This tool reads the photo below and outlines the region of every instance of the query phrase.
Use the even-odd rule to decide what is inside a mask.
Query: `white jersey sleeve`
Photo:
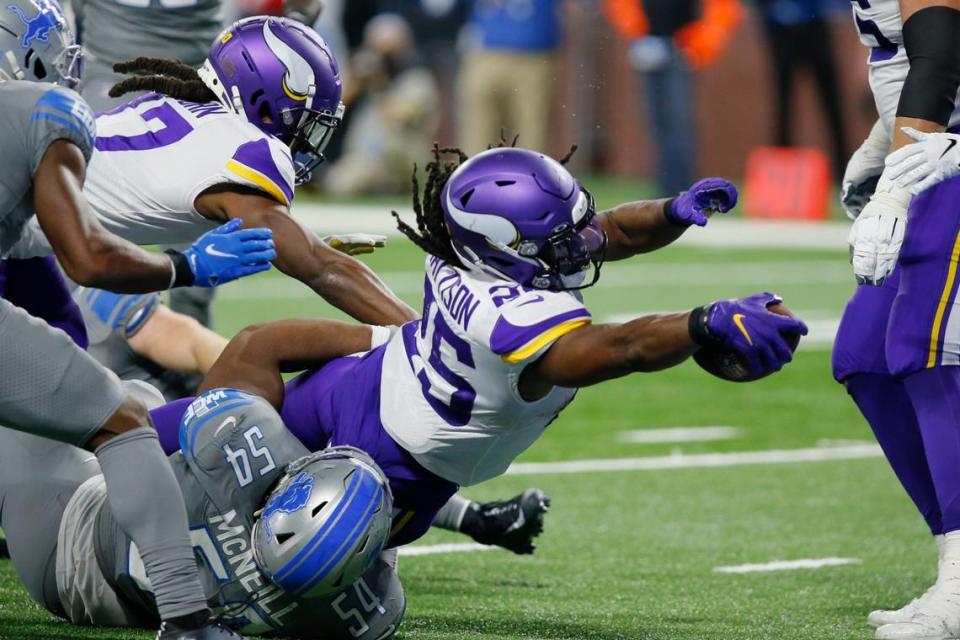
[[[294,169],[289,150],[278,140],[262,132],[245,120],[224,110],[219,104],[186,102],[155,94],[149,94],[98,116],[96,150],[88,168],[85,193],[100,220],[109,230],[138,244],[188,243],[218,224],[204,218],[196,211],[195,200],[205,190],[218,184],[236,184],[262,191],[284,205],[290,205],[294,194]]]
[[[869,48],[869,81],[878,114],[888,132],[892,131],[901,92],[910,68],[910,64],[903,44],[902,23],[899,0],[852,0],[853,19],[862,43]],[[960,125],[960,108],[955,108],[949,123],[950,128]],[[960,99],[955,102],[960,107]]]
[[[592,317],[577,295],[567,292],[527,290],[512,282],[457,269],[434,257],[428,261],[423,319],[406,325],[388,343],[384,357],[381,390],[381,420],[388,433],[424,467],[446,479],[462,485],[474,484],[501,474],[518,455],[528,448],[575,395],[576,390],[556,387],[540,400],[528,403],[519,394],[517,384],[523,369],[542,355],[558,338],[590,322]]]

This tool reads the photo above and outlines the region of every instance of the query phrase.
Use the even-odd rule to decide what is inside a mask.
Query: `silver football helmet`
[[[373,460],[366,453],[351,447],[331,447],[290,464],[286,472],[269,496],[252,530],[254,555],[259,568],[274,583],[289,593],[308,598],[322,597],[338,592],[355,581],[370,567],[387,543],[391,526],[392,496],[387,478]]]
[[[0,79],[30,80],[55,83],[73,89],[80,80],[82,52],[56,0],[8,0],[0,11]]]

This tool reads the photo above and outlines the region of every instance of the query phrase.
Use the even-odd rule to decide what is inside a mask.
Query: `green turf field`
[[[864,616],[873,606],[901,604],[927,587],[933,578],[934,550],[920,520],[881,458],[727,467],[507,476],[466,490],[468,496],[481,499],[509,496],[531,485],[544,489],[554,498],[537,554],[523,559],[499,550],[401,558],[400,569],[410,602],[400,638],[448,640],[491,638],[715,640],[836,639],[869,638]],[[662,374],[640,375],[585,391],[521,461],[540,462],[847,446],[872,439],[843,390],[830,379],[828,337],[801,346],[795,363],[773,378],[746,386],[714,380],[690,364]],[[738,295],[768,288],[783,294],[789,307],[826,328],[834,324],[852,287],[843,252],[734,251],[680,248],[637,260],[632,266],[609,265],[604,284],[586,294],[597,320],[646,311],[691,307],[717,297]],[[229,334],[248,323],[287,316],[331,313],[299,285],[272,274],[225,287],[217,307],[217,328]],[[151,634],[77,629],[55,621],[30,604],[9,565],[0,565],[0,638],[151,638]],[[367,260],[411,304],[419,300],[421,256],[406,243],[394,238],[388,248]],[[622,442],[623,430],[729,425],[739,430],[735,438],[710,442],[635,444]],[[717,566],[827,557],[854,558],[860,563],[810,570],[737,574],[714,573]],[[453,534],[437,532],[416,543],[467,542]]]

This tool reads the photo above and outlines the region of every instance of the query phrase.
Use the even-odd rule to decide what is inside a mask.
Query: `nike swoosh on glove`
[[[726,179],[713,177],[700,180],[668,203],[666,210],[666,215],[671,222],[681,226],[706,226],[709,216],[716,212],[725,213],[736,207],[738,199],[738,193],[735,185]]]
[[[960,136],[948,133],[925,133],[909,127],[902,127],[902,131],[915,142],[902,147],[887,157],[885,174],[901,188],[908,190],[910,194],[916,195],[937,184],[960,174]]]
[[[848,238],[850,249],[850,259],[856,280],[860,284],[880,286],[895,268],[905,234],[908,208],[912,197],[909,192],[897,186],[887,175],[886,170],[878,183],[876,192],[852,225]]]
[[[268,270],[277,255],[272,237],[272,230],[268,228],[241,229],[242,220],[234,219],[202,236],[183,252],[194,275],[194,286],[213,287],[250,275]]]
[[[769,292],[762,292],[744,298],[716,301],[706,311],[706,328],[712,343],[734,351],[743,357],[752,375],[759,377],[779,370],[793,359],[793,352],[784,336],[807,335],[808,327],[798,318],[776,314],[768,310],[770,306],[782,303],[782,298]]]

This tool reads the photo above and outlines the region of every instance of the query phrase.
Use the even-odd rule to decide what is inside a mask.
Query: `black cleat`
[[[532,554],[536,548],[534,540],[543,530],[544,516],[550,505],[550,498],[538,489],[528,489],[527,491],[506,501],[475,504],[468,508],[464,515],[460,530],[481,544],[496,545],[518,554]]]
[[[246,640],[243,636],[217,623],[211,621],[199,628],[184,629],[173,623],[166,621],[162,623],[155,640]]]

